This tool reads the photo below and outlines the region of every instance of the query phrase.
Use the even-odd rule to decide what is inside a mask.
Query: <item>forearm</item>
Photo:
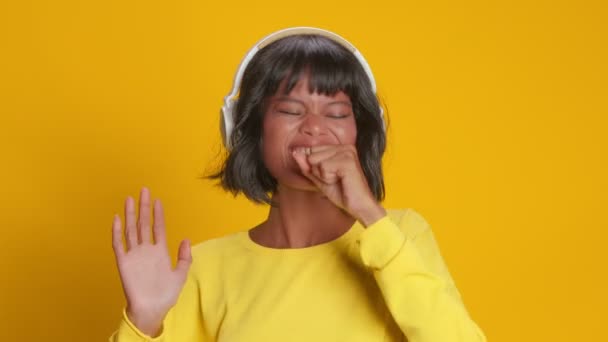
[[[399,227],[387,216],[375,222],[362,232],[359,241],[361,257],[364,264],[371,269],[393,318],[410,342],[461,341],[486,341],[481,330],[469,316],[443,261],[430,229],[420,216],[410,215]]]
[[[399,253],[383,269],[374,271],[374,275],[389,309],[394,319],[410,342],[460,341],[465,342],[486,341],[485,337],[478,326],[469,316],[464,304],[455,296],[450,291],[451,284],[426,268],[413,242],[406,240]]]

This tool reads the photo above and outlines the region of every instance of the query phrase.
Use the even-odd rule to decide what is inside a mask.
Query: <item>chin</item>
[[[278,181],[281,187],[284,187],[296,190],[304,191],[317,192],[319,191],[317,187],[309,179],[302,175],[298,174],[294,174],[279,180]]]

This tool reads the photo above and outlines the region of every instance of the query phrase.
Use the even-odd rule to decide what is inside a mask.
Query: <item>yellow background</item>
[[[415,207],[432,225],[443,253],[470,312],[491,341],[603,341],[607,308],[607,157],[607,31],[605,3],[578,1],[465,1],[275,1],[256,2],[236,1],[4,1],[0,6],[0,150],[2,161],[2,231],[0,257],[2,261],[0,341],[104,341],[117,326],[124,301],[109,241],[113,213],[122,213],[124,199],[146,185],[164,202],[172,255],[182,237],[196,242],[251,227],[265,217],[267,208],[234,198],[197,177],[217,162],[221,144],[217,114],[241,57],[260,37],[286,26],[309,25],[334,30],[355,44],[370,62],[390,116],[389,146],[385,161],[387,196],[385,207]]]

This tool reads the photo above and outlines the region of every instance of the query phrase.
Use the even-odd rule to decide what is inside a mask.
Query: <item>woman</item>
[[[254,228],[198,244],[191,249],[187,239],[180,244],[177,266],[173,268],[166,247],[162,206],[159,200],[154,201],[154,224],[150,229],[150,193],[145,187],[141,191],[137,223],[133,198],[128,197],[125,206],[126,228],[126,251],[122,244],[122,224],[116,215],[113,224],[113,245],[127,303],[120,326],[109,341],[402,341],[419,342],[442,341],[486,341],[484,334],[469,316],[438,249],[430,225],[413,209],[385,210],[380,203],[384,196],[381,159],[385,146],[385,126],[376,95],[373,77],[365,61],[352,45],[333,33],[313,28],[296,28],[278,32],[262,40],[245,59],[223,110],[222,130],[229,155],[221,170],[210,177],[219,179],[223,187],[234,194],[243,193],[254,202],[270,204],[269,217]]]

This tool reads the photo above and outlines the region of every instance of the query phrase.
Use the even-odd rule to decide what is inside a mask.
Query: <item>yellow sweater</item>
[[[162,334],[155,338],[150,338],[137,329],[128,319],[124,311],[118,330],[109,339],[113,342],[133,342],[154,341],[177,342],[212,341],[247,342],[268,341],[366,341],[452,342],[465,341],[486,341],[484,333],[469,316],[441,255],[429,224],[419,213],[410,208],[403,210],[387,210],[389,214],[365,229],[358,221],[344,234],[333,241],[305,248],[279,249],[264,247],[252,241],[246,231],[206,241],[192,248],[193,261],[188,279],[176,305],[168,313],[164,321]]]

